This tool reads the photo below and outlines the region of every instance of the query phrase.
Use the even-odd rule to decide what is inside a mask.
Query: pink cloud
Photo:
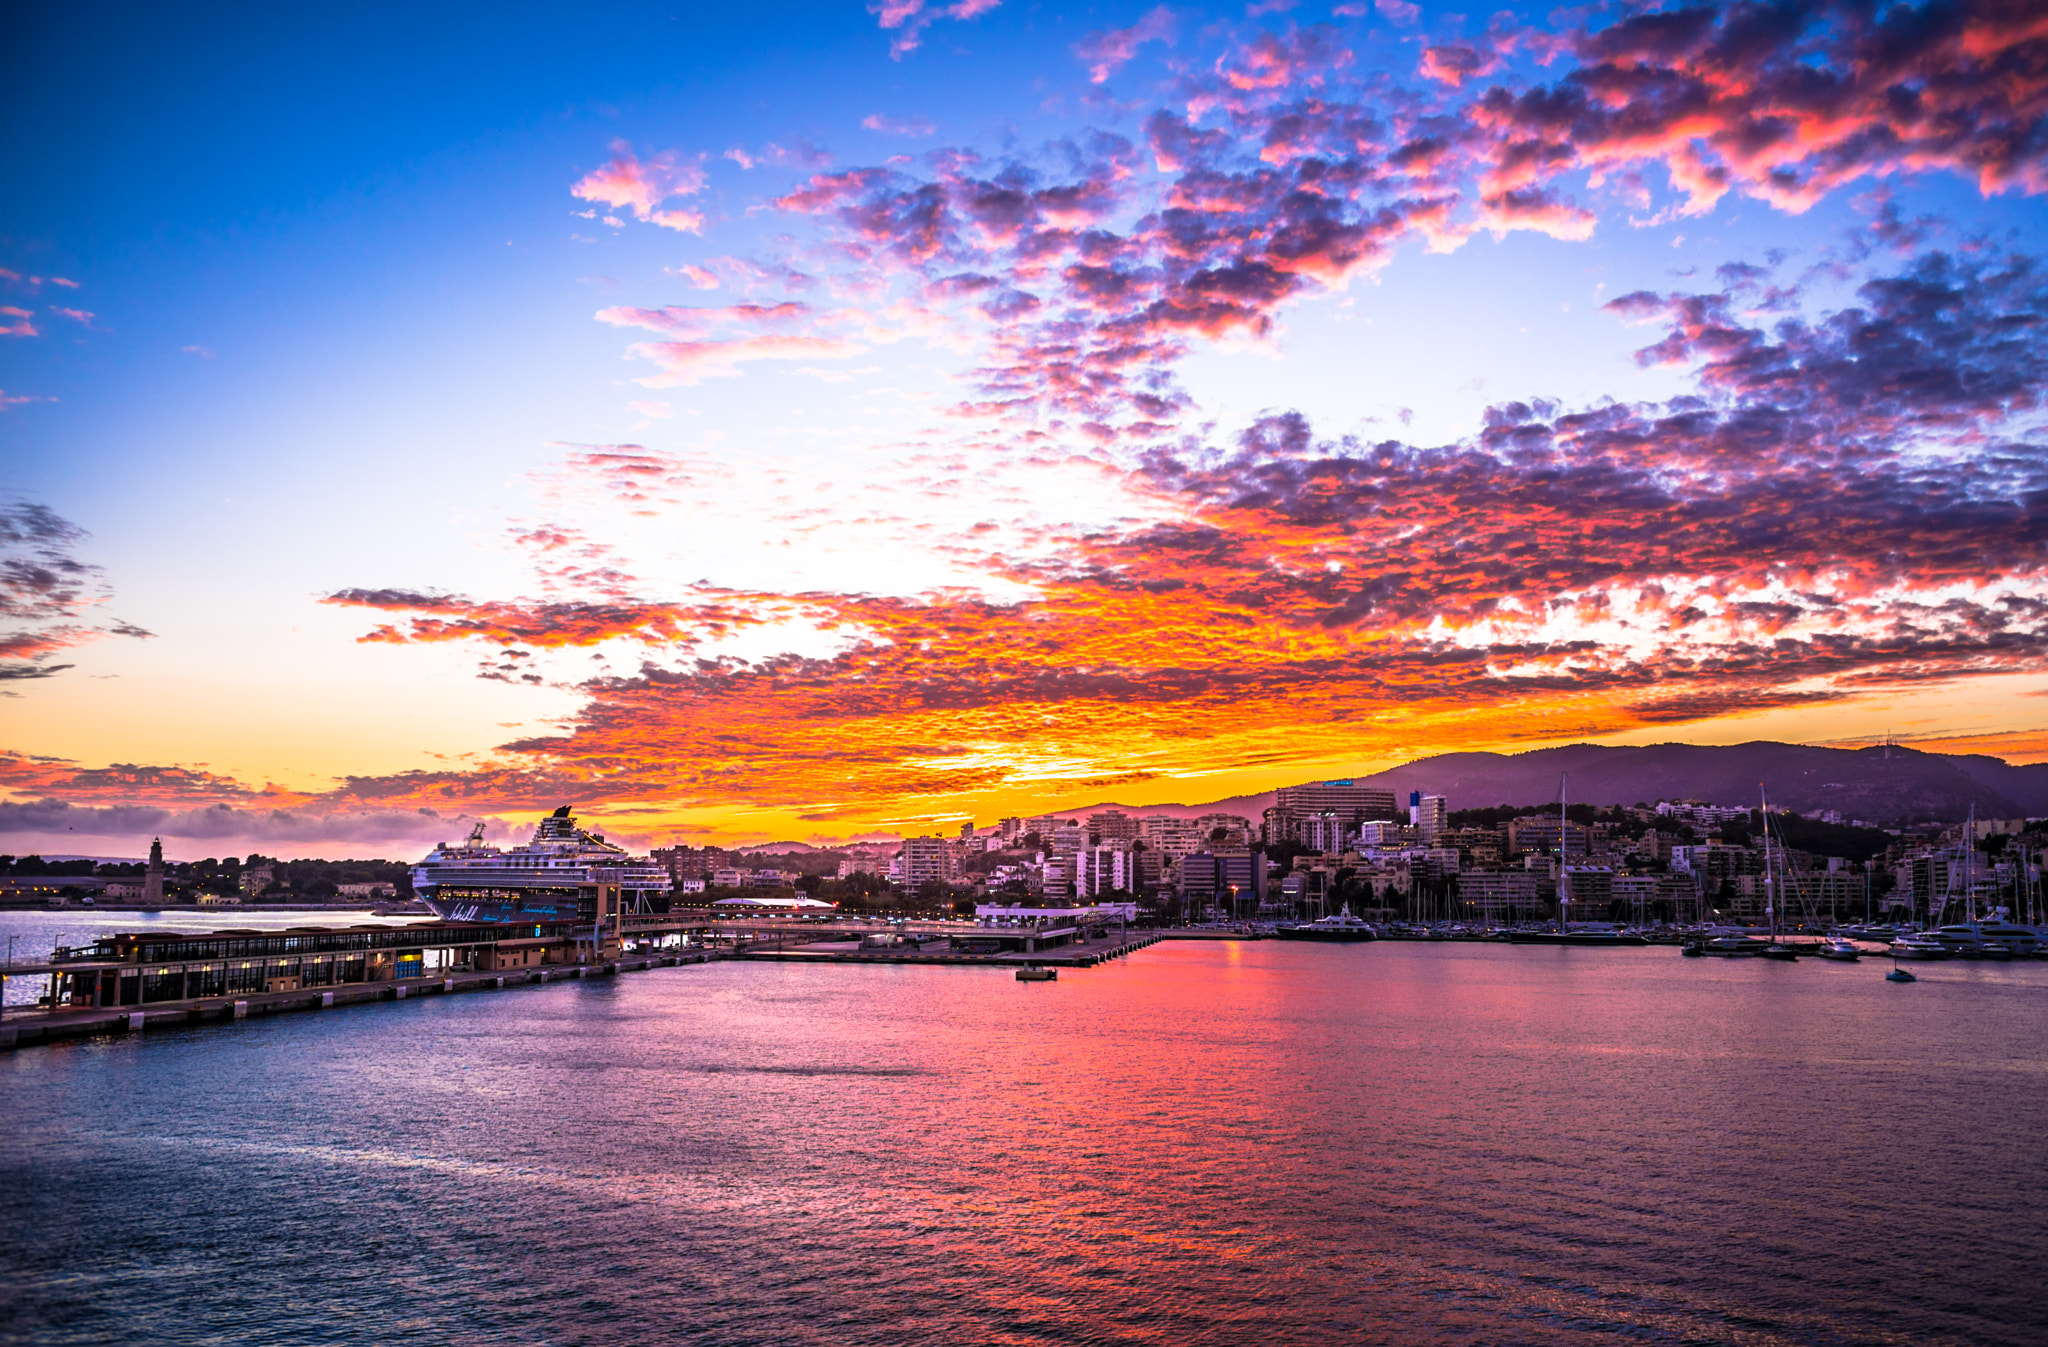
[[[1076,55],[1090,64],[1090,75],[1092,83],[1101,84],[1134,57],[1140,46],[1149,41],[1174,43],[1176,32],[1175,18],[1170,10],[1162,4],[1148,13],[1136,24],[1127,28],[1092,32],[1074,47]]]
[[[878,112],[863,119],[861,125],[868,130],[889,134],[921,137],[933,135],[936,129],[929,120],[920,116],[901,120],[893,120]]]
[[[877,0],[869,6],[869,12],[876,15],[882,30],[901,30],[891,44],[891,57],[899,60],[920,45],[924,29],[940,19],[948,18],[962,20],[974,18],[999,6],[1001,0],[959,0],[953,4],[930,5],[924,0]]]
[[[706,378],[738,377],[741,363],[765,360],[806,359],[843,359],[868,352],[869,346],[839,338],[785,334],[767,334],[734,340],[637,343],[628,348],[631,355],[650,360],[662,368],[660,373],[639,380],[648,387],[693,386]]]
[[[629,211],[639,220],[686,232],[701,232],[704,219],[702,212],[661,209],[661,204],[672,197],[693,195],[705,186],[706,174],[700,165],[679,163],[675,151],[667,151],[644,163],[636,158],[628,142],[621,140],[612,143],[613,158],[609,164],[589,173],[572,187],[572,196]]]
[[[0,335],[30,337],[39,335],[38,329],[32,324],[32,312],[12,306],[0,306]],[[11,319],[15,321],[9,322],[4,319]]]

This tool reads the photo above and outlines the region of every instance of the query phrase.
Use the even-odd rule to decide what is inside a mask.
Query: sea
[[[1683,960],[1674,949],[1605,950],[1385,942],[1353,946],[1167,941],[1045,984],[982,968],[722,963],[30,1048],[0,1056],[0,1342],[45,1344],[1323,1344],[1328,1343],[2041,1344],[2048,1332],[2048,962],[1920,964],[1916,984],[1886,983],[1886,962]]]

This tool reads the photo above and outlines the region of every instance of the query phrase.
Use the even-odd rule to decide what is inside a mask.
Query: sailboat
[[[1641,935],[1623,934],[1613,930],[1574,930],[1570,916],[1566,872],[1569,851],[1568,794],[1568,773],[1562,773],[1560,786],[1559,889],[1560,915],[1557,931],[1512,932],[1507,939],[1513,944],[1611,948],[1618,947],[1648,947],[1649,941]]]
[[[1772,864],[1773,850],[1767,792],[1760,782],[1759,791],[1764,833],[1764,879],[1766,914],[1769,924],[1769,944],[1761,951],[1764,957],[1781,961],[1797,960],[1798,952],[1792,945],[1781,943],[1779,918],[1783,897],[1782,891],[1784,866],[1782,855],[1775,875]]]

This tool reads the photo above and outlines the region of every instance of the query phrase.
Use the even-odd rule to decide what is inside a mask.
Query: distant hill
[[[1898,746],[1842,750],[1761,741],[1727,746],[1676,744],[1622,747],[1580,744],[1514,754],[1456,753],[1423,758],[1382,772],[1349,779],[1390,788],[1404,806],[1409,791],[1446,795],[1451,809],[1555,803],[1561,773],[1569,772],[1571,802],[1611,806],[1686,797],[1724,804],[1753,804],[1762,782],[1773,803],[1805,814],[1838,809],[1845,818],[1888,824],[1964,818],[1973,804],[1981,818],[2048,817],[2048,764],[2012,766],[1992,756],[1935,754]],[[1241,814],[1256,821],[1273,800],[1271,792],[1199,805],[1092,805],[1060,809],[1060,815],[1080,817],[1104,809],[1188,817],[1210,812]]]
[[[791,841],[752,844],[730,849],[737,854],[807,854],[827,849],[806,843]]]
[[[1729,746],[1670,744],[1630,747],[1574,745],[1519,754],[1459,753],[1419,760],[1364,779],[1406,795],[1411,789],[1447,795],[1451,808],[1545,803],[1557,799],[1560,773],[1570,772],[1570,799],[1599,805],[1653,802],[1661,798],[1693,798],[1731,805],[1754,802],[1761,782],[1774,804],[1810,814],[1834,808],[1847,817],[1882,822],[1963,818],[1974,804],[1980,817],[2030,817],[2048,814],[2048,764],[2014,767],[1992,757],[1933,754],[1906,748],[1830,749],[1763,741]]]

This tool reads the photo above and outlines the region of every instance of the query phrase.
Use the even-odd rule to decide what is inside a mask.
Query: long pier
[[[346,984],[325,989],[252,992],[237,997],[203,998],[126,1007],[58,1008],[16,1013],[0,1023],[0,1049],[108,1034],[187,1026],[305,1011],[599,977],[727,959],[732,956],[721,952],[698,951],[682,953],[629,956],[601,963],[560,965],[507,974],[456,973],[440,977]]]
[[[812,920],[756,916],[736,919],[688,910],[661,914],[615,914],[604,922],[493,924],[430,921],[399,926],[301,927],[280,930],[157,931],[109,935],[79,949],[58,949],[47,962],[0,967],[0,989],[9,978],[48,978],[51,991],[34,1007],[16,1007],[0,1018],[0,1049],[100,1034],[511,987],[734,958],[866,963],[932,963],[1007,968],[1026,966],[1088,967],[1153,942],[1154,933],[1110,935],[1101,925],[990,927],[963,921]]]

